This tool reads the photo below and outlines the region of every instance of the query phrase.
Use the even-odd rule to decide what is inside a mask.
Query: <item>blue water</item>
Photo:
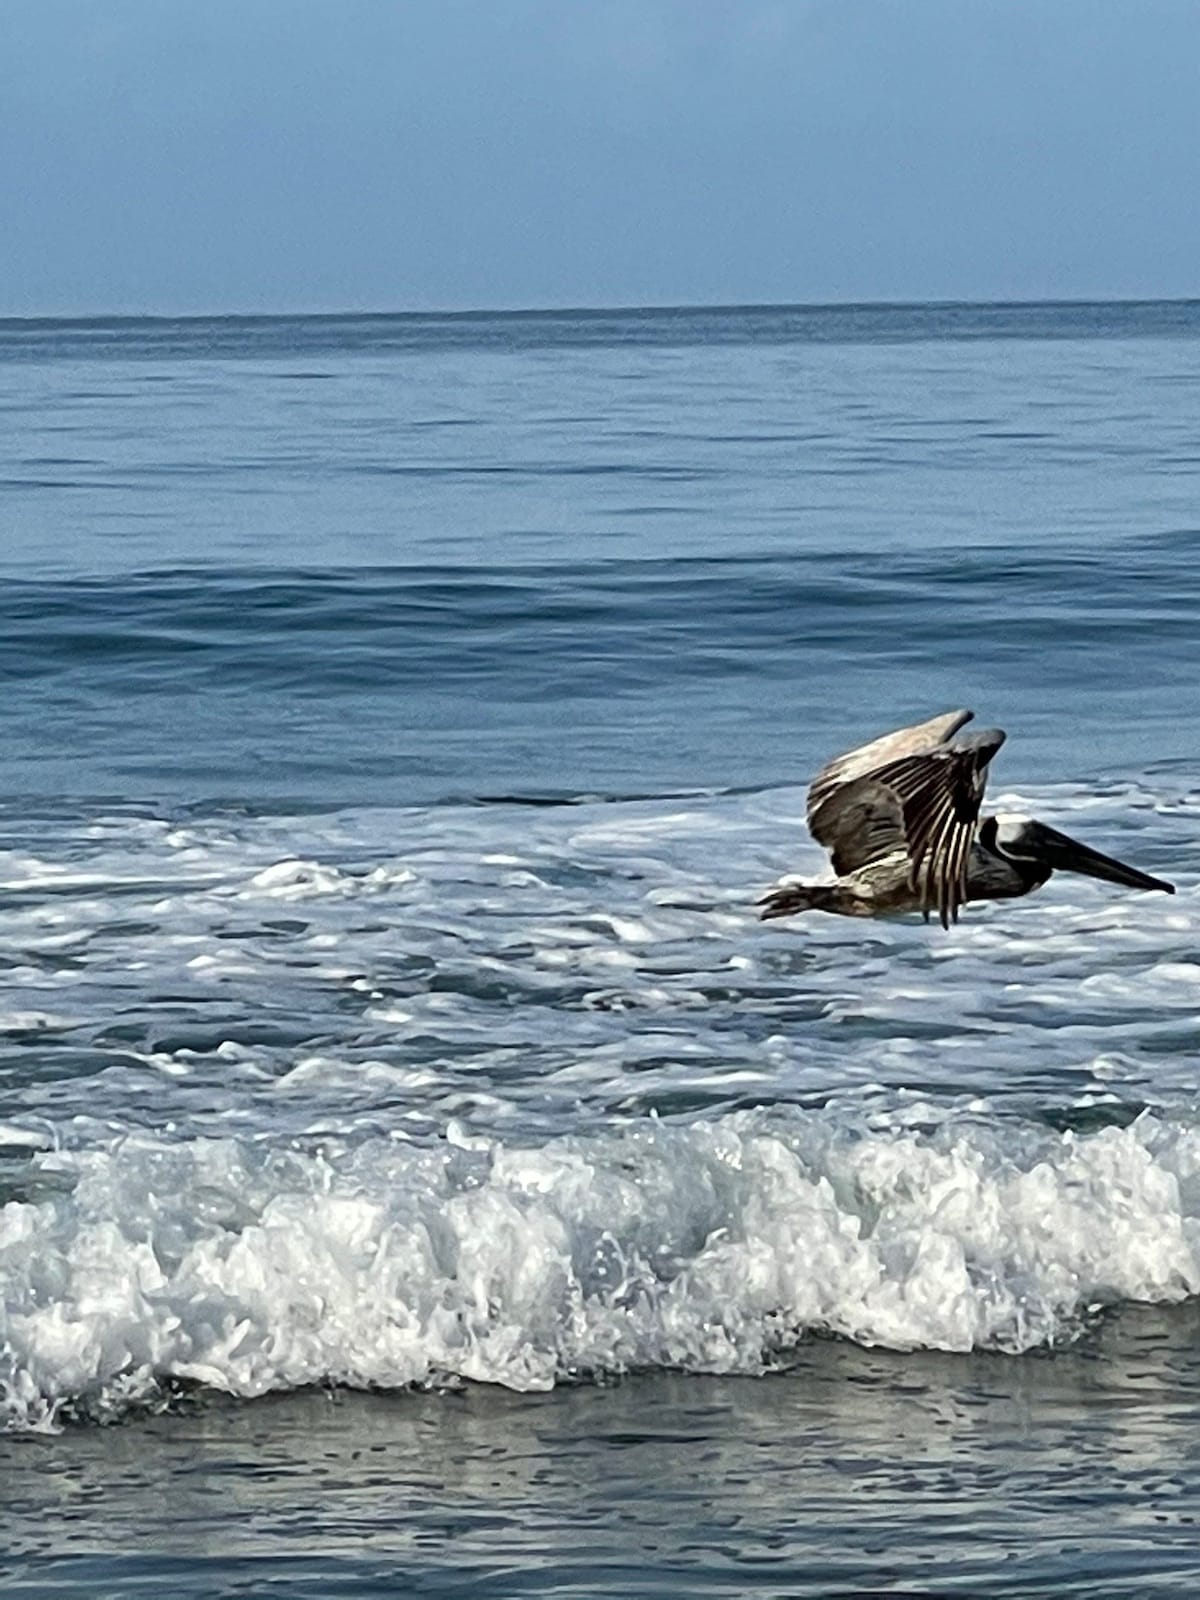
[[[1194,1321],[1200,1282],[1198,646],[1200,305],[1151,303],[0,323],[0,669],[6,682],[0,818],[0,1283],[0,1460],[12,1552],[5,1594],[259,1593],[264,1572],[303,1595],[412,1593],[823,1594],[905,1583],[923,1593],[1130,1593],[1197,1580]],[[828,755],[888,728],[960,704],[1009,730],[990,793],[1178,883],[1174,899],[1059,878],[1030,903],[972,908],[949,934],[917,924],[757,923],[752,902],[779,873],[822,866],[803,828],[804,784]]]

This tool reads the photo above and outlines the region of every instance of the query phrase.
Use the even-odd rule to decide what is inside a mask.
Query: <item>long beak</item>
[[[1037,837],[1037,853],[1052,869],[1078,873],[1136,889],[1161,891],[1171,894],[1175,892],[1174,885],[1154,877],[1093,849],[1041,823]]]

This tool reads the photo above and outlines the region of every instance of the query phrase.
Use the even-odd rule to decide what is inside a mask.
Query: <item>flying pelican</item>
[[[837,880],[823,883],[782,883],[760,900],[764,921],[812,909],[850,916],[871,917],[915,911],[936,912],[944,929],[956,920],[964,901],[1020,897],[1045,885],[1054,870],[1072,871],[1138,889],[1175,893],[1173,885],[1106,856],[1033,819],[1008,813],[979,818],[989,764],[1006,738],[998,728],[958,736],[974,714],[961,708],[884,736],[830,761],[814,779],[807,798],[807,823],[812,836],[829,850]]]

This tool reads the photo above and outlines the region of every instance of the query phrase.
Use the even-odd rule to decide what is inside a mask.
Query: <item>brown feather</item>
[[[931,752],[891,762],[874,774],[874,781],[893,791],[901,806],[907,850],[911,864],[910,882],[924,905],[937,911],[944,928],[957,919],[959,909],[966,897],[966,879],[970,849],[975,836],[989,762],[1003,741],[1003,733],[970,736],[957,744],[946,744]]]
[[[807,821],[810,831],[819,843],[828,843],[822,832],[826,820],[822,815],[826,803],[847,785],[859,779],[869,777],[887,764],[901,758],[929,752],[943,745],[967,723],[973,719],[973,711],[958,709],[931,718],[922,723],[891,732],[834,758],[821,769],[811,783],[807,801]]]

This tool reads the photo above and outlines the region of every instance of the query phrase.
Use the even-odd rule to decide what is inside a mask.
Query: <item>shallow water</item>
[[[1195,1421],[1198,1396],[1195,1307],[1126,1309],[1087,1346],[1049,1357],[909,1357],[824,1342],[801,1350],[786,1375],[758,1381],[665,1374],[523,1397],[491,1386],[449,1395],[294,1394],[235,1409],[219,1403],[118,1431],[73,1432],[37,1446],[0,1442],[13,1486],[6,1510],[12,1567],[6,1593],[259,1595],[270,1581],[301,1597],[521,1593],[794,1597],[873,1593],[1099,1595],[1188,1592],[1200,1577]]]
[[[1175,305],[0,325],[1,665],[10,682],[0,832],[0,1265],[0,1390],[21,1543],[12,1581],[100,1592],[247,1592],[268,1559],[298,1593],[449,1592],[454,1561],[513,1592],[670,1592],[671,1572],[714,1592],[834,1593],[876,1571],[930,1592],[972,1592],[1179,1580],[1197,1480],[1178,1433],[1193,1407],[1189,1341],[1200,1276],[1195,680],[1197,307]],[[753,899],[780,873],[821,867],[802,826],[805,780],[838,747],[959,703],[1009,730],[990,794],[1179,884],[1173,899],[1060,877],[1028,903],[971,908],[957,927],[756,922]],[[1109,1410],[1137,1417],[1138,1449],[1174,1466],[1172,1511],[1112,1516],[1152,1480],[1112,1469],[1090,1496],[1075,1465],[1111,1449]],[[327,1471],[338,1505],[359,1505],[387,1557],[354,1557],[319,1515],[255,1544],[287,1484],[311,1496]],[[229,1448],[240,1505],[216,1554],[163,1525],[162,1482],[205,1496]],[[391,1444],[425,1485],[398,1522],[353,1461]],[[103,1541],[90,1517],[44,1532],[48,1492],[120,1504]],[[676,1491],[633,1422],[652,1407],[686,1462]],[[864,1478],[882,1494],[878,1550],[857,1537]],[[938,1494],[964,1475],[985,1488],[952,1527]],[[505,1487],[543,1428],[556,1440],[542,1475]],[[838,1417],[860,1452],[840,1467],[816,1413]],[[870,1465],[913,1390],[918,1424]],[[573,1511],[564,1458],[604,1494]],[[1020,1547],[998,1521],[1020,1504],[1038,1530]],[[493,1489],[458,1478],[474,1455],[499,1464]],[[956,1418],[952,1453],[926,1470],[944,1415]],[[1050,1551],[1061,1517],[1080,1519],[1075,1553]],[[330,1403],[309,1390],[333,1384],[380,1392]],[[622,1569],[612,1530],[631,1527],[638,1551]],[[1020,1408],[1052,1412],[1052,1437]]]

